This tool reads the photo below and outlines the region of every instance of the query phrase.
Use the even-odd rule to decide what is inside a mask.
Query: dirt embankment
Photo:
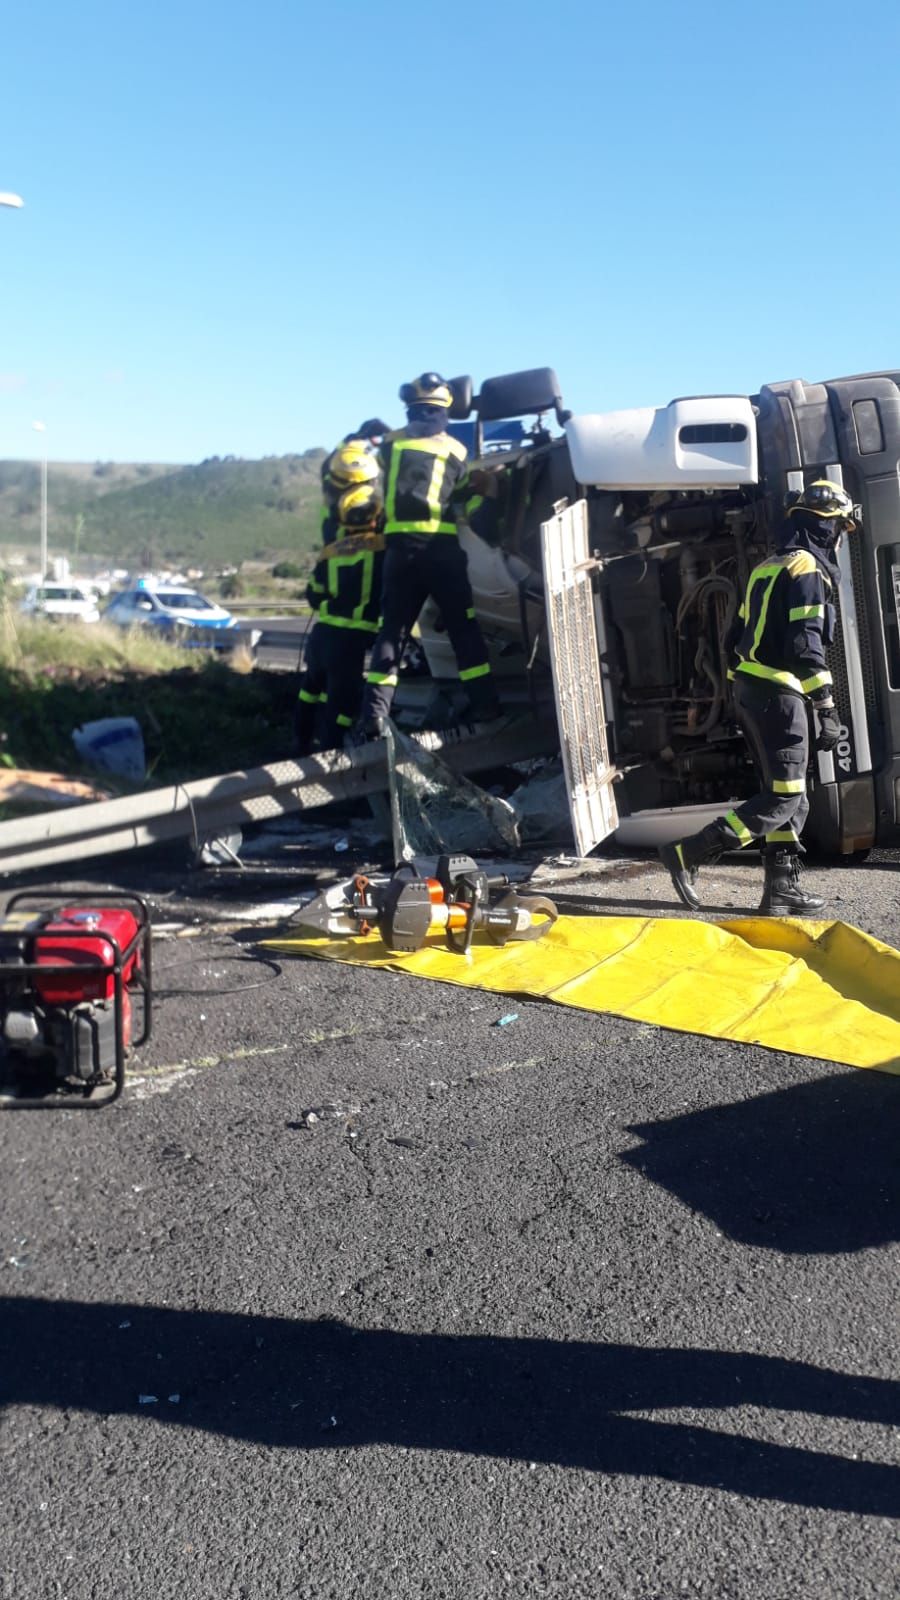
[[[72,742],[72,730],[83,723],[105,717],[135,716],[143,731],[150,784],[197,778],[286,758],[292,754],[292,714],[297,691],[296,676],[285,673],[237,673],[223,662],[209,661],[198,667],[188,665],[162,673],[123,669],[108,671],[56,664],[39,669],[0,667],[0,734],[3,764],[81,775],[88,773]]]

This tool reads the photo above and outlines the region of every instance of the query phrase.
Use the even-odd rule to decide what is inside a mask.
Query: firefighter
[[[466,448],[448,433],[445,426],[452,399],[450,386],[432,371],[401,387],[400,397],[407,409],[407,427],[386,435],[379,450],[385,485],[385,553],[381,626],[372,652],[361,716],[354,738],[378,737],[391,707],[404,646],[427,598],[431,596],[439,608],[456,657],[460,680],[467,693],[472,713],[480,720],[494,719],[500,712],[483,638],[475,616],[465,554],[460,545],[452,503],[466,472]]]
[[[771,915],[807,915],[822,910],[823,900],[804,891],[799,881],[800,835],[809,810],[807,771],[810,755],[810,707],[819,727],[815,749],[829,751],[838,743],[841,731],[824,650],[832,640],[835,616],[834,598],[840,578],[837,557],[842,537],[856,528],[856,509],[842,487],[823,478],[786,497],[786,515],[776,543],[776,554],[753,569],[733,633],[736,649],[732,686],[738,719],[761,779],[759,792],[694,835],[659,849],[682,903],[694,911],[700,904],[695,888],[699,866],[716,860],[722,853],[764,838],[765,885],[760,910]]]
[[[298,756],[308,755],[316,743],[321,749],[336,749],[357,719],[362,696],[365,656],[378,629],[384,546],[380,484],[369,480],[347,487],[337,500],[331,512],[338,537],[324,546],[307,589],[307,599],[318,617],[309,638],[295,714],[295,737]]]
[[[322,461],[321,478],[323,502],[321,521],[322,544],[327,544],[338,537],[340,524],[337,515],[337,502],[347,489],[379,482],[381,477],[379,462],[371,443],[359,435],[349,435]],[[363,428],[375,424],[362,424]]]

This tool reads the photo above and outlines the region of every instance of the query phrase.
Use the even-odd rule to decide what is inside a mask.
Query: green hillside
[[[163,562],[204,566],[252,560],[267,561],[312,550],[319,536],[319,466],[325,452],[317,449],[301,454],[255,460],[215,457],[191,467],[150,464],[50,464],[48,479],[48,542],[51,555],[94,554],[119,565],[156,565]],[[0,462],[0,545],[38,550],[41,478],[36,462]]]

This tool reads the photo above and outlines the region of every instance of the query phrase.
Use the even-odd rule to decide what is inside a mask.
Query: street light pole
[[[33,425],[34,430],[42,434],[43,451],[41,465],[41,509],[40,532],[40,582],[43,583],[46,577],[48,560],[47,523],[47,486],[48,468],[46,438],[46,426],[43,422],[35,421]]]
[[[48,469],[46,439],[42,439],[43,451],[41,466],[41,511],[40,552],[40,576],[41,582],[45,579],[48,560],[47,537],[47,479]],[[22,197],[13,192],[0,192],[0,206],[20,210],[24,205]],[[46,431],[46,424],[37,421],[32,424],[34,429],[44,435]]]

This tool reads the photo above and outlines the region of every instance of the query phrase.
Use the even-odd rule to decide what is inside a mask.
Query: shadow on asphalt
[[[681,904],[674,893],[669,901],[638,899],[633,897],[619,898],[612,896],[572,896],[549,889],[549,893],[561,911],[570,915],[598,915],[635,916],[645,913],[655,917],[664,917],[676,914],[700,918],[706,915],[724,916],[734,919],[757,914],[758,899],[746,908],[704,902],[699,910],[691,912]]]
[[[724,1410],[751,1408],[749,1429],[754,1430],[753,1407],[884,1425],[900,1425],[900,1384],[758,1355],[508,1338],[431,1335],[365,1330],[326,1320],[315,1322],[139,1306],[45,1301],[21,1298],[2,1303],[4,1357],[0,1392],[8,1403],[134,1416],[285,1449],[357,1448],[375,1444],[558,1464],[570,1468],[719,1488],[745,1496],[861,1514],[900,1517],[900,1468],[704,1426],[698,1420],[658,1421],[626,1414],[657,1409]],[[735,1412],[730,1426],[748,1429],[747,1412]]]
[[[848,1253],[900,1240],[900,1162],[898,1158],[897,1116],[900,1109],[900,1079],[866,1070],[828,1076],[731,1104],[710,1107],[670,1119],[635,1125],[628,1130],[645,1142],[621,1158],[693,1209],[710,1217],[724,1233],[742,1243],[792,1253]]]

